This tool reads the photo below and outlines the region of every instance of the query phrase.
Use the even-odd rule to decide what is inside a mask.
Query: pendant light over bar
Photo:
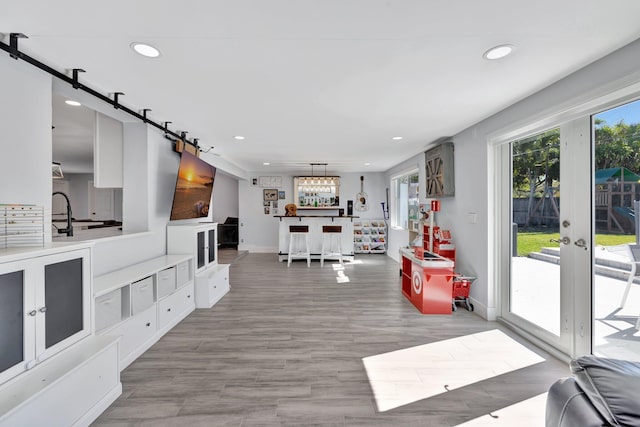
[[[119,96],[125,94],[121,92],[113,92],[114,99],[102,94],[78,81],[78,74],[86,71],[79,68],[72,69],[72,78],[35,59],[19,51],[18,46],[18,38],[29,38],[21,33],[9,33],[10,42],[8,46],[5,42],[0,42],[0,48],[8,53],[12,59],[20,59],[32,65],[69,84],[75,89],[81,90],[111,105],[115,108],[123,111],[145,123],[150,125],[164,132],[166,136],[170,135],[189,144],[198,149],[197,139],[190,141],[183,137],[188,133],[184,131],[179,134],[168,129],[167,125],[172,122],[165,122],[164,126],[148,118],[145,114],[152,109],[143,109],[141,114],[119,103]]]

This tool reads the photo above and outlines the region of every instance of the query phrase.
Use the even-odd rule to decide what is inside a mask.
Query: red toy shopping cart
[[[457,311],[457,302],[464,302],[468,311],[473,311],[474,307],[469,299],[469,295],[471,284],[476,278],[467,276],[456,276],[453,281],[452,300],[452,307],[453,311]]]

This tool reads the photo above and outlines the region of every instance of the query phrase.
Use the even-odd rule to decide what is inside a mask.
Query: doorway
[[[508,259],[505,285],[501,289],[501,312],[503,318],[536,338],[567,355],[589,352],[590,330],[590,290],[593,279],[591,258],[592,248],[591,188],[592,177],[591,170],[592,154],[589,117],[585,117],[513,140],[503,146],[504,158],[508,160],[508,183],[503,188],[503,204],[508,210],[509,224],[505,224],[504,229],[512,243],[503,249],[503,259]]]

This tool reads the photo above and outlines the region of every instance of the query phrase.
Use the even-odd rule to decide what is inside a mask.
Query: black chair
[[[218,224],[218,247],[233,247],[237,248],[238,244],[238,218],[234,217],[227,217],[224,224]]]

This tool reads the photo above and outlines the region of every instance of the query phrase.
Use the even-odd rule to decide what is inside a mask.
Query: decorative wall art
[[[263,200],[266,201],[277,201],[278,199],[278,190],[276,189],[264,189],[263,192]]]
[[[285,199],[285,191],[279,191],[278,194],[278,198],[281,200]]]
[[[452,141],[442,143],[431,149],[425,151],[426,183],[426,198],[443,197],[451,197],[455,195],[454,174],[454,146]]]
[[[364,176],[360,176],[361,186],[361,190],[356,196],[355,210],[358,211],[368,211],[369,208],[368,203],[368,197],[367,193],[364,192]]]
[[[259,186],[265,188],[278,188],[282,187],[282,177],[280,176],[260,176],[259,179]]]

